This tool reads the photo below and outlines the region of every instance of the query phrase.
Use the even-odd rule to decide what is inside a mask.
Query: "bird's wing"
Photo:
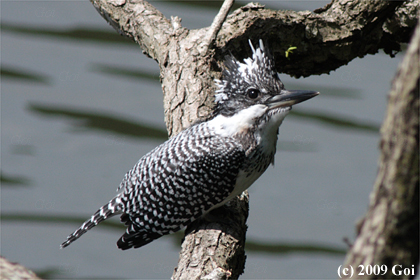
[[[117,243],[120,248],[125,249],[142,246],[163,235],[177,231],[201,216],[212,207],[224,201],[233,190],[237,176],[245,158],[245,153],[240,144],[232,138],[220,137],[211,132],[205,122],[187,130],[169,140],[142,158],[126,176],[123,183],[124,187],[120,197],[123,204],[123,214],[121,219],[128,227],[126,232]]]

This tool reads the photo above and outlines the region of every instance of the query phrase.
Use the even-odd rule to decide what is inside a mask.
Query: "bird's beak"
[[[270,109],[282,107],[288,107],[293,105],[307,100],[316,96],[320,94],[320,93],[315,91],[297,90],[287,90],[283,89],[285,90],[281,90],[280,94],[274,96],[268,99],[266,104],[269,108]]]

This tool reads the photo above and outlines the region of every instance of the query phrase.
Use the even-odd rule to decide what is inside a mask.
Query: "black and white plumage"
[[[213,114],[208,120],[191,126],[142,157],[137,163],[125,176],[118,189],[119,194],[101,208],[77,230],[68,237],[61,247],[66,247],[98,223],[115,215],[121,215],[121,220],[127,226],[127,230],[117,242],[117,246],[121,249],[138,248],[164,235],[178,231],[211,210],[224,204],[247,189],[266,169],[274,160],[278,129],[283,120],[290,110],[292,105],[316,96],[319,92],[307,91],[287,91],[274,68],[274,60],[261,42],[256,50],[250,43],[253,55],[242,63],[231,56],[227,57],[222,79],[215,81],[218,87],[215,98],[216,104]]]

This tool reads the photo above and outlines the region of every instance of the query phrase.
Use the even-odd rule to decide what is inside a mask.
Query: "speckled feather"
[[[120,195],[123,206],[124,204],[122,220],[128,227],[126,232],[117,243],[119,248],[124,249],[143,246],[156,238],[179,230],[201,216],[213,206],[223,201],[233,190],[238,172],[244,161],[245,153],[242,147],[232,138],[221,137],[214,133],[207,123],[201,123],[190,128],[161,145],[142,158],[126,175],[120,186],[123,191]]]
[[[119,194],[101,208],[77,230],[68,237],[61,247],[66,247],[98,223],[115,215],[121,214],[121,220],[128,228],[116,244],[122,249],[138,248],[162,236],[179,230],[212,209],[225,203],[249,187],[266,169],[274,160],[278,128],[291,107],[277,109],[269,111],[263,101],[280,92],[284,87],[274,70],[274,62],[260,40],[260,46],[256,49],[251,45],[253,56],[241,63],[232,57],[228,57],[222,80],[215,80],[218,86],[215,111],[210,119],[188,128],[142,157],[137,163],[125,176],[118,189]],[[250,88],[257,88],[261,93],[261,98],[252,101],[245,95]]]

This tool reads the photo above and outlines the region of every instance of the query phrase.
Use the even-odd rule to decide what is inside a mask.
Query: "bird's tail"
[[[121,202],[119,196],[117,196],[108,203],[103,206],[92,215],[90,219],[84,222],[78,229],[68,236],[66,241],[61,244],[60,248],[64,248],[70,245],[74,241],[76,240],[89,230],[101,222],[115,215],[120,214],[122,209]]]

